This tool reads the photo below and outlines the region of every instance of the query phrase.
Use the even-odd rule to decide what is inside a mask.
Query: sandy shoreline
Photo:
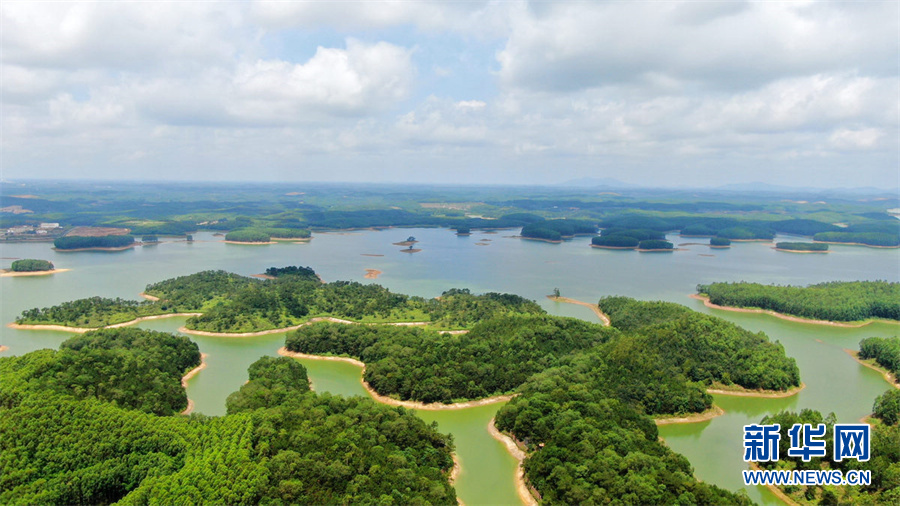
[[[885,380],[895,388],[900,389],[900,384],[898,384],[896,375],[885,368],[876,363],[867,362],[859,357],[859,352],[849,349],[844,349],[844,351],[860,364],[864,366],[880,373]]]
[[[206,358],[209,356],[205,353],[201,353],[201,364],[187,372],[182,378],[181,381],[182,388],[187,389],[187,382],[194,376],[207,366]],[[194,408],[194,402],[188,397],[188,406],[180,414],[186,415],[191,413]]]
[[[855,328],[866,326],[874,322],[900,324],[898,321],[883,319],[870,319],[862,322],[854,323],[850,323],[821,320],[817,320],[794,316],[758,308],[746,308],[723,306],[711,303],[708,297],[705,297],[698,294],[692,294],[688,296],[694,299],[703,301],[705,306],[709,308],[737,312],[767,314],[785,320],[795,322],[842,327]]]
[[[525,452],[521,449],[513,438],[499,431],[495,425],[495,418],[491,418],[487,428],[490,435],[495,439],[503,443],[507,450],[518,462],[515,479],[517,491],[520,499],[525,505],[532,506],[536,506],[539,504],[525,480],[525,475],[523,466],[523,462],[526,457]]]
[[[421,252],[423,250],[419,249],[402,249],[399,251],[412,254],[413,253]]]
[[[21,330],[50,330],[79,333],[83,333],[104,328],[118,328],[133,325],[142,321],[160,319],[179,316],[199,316],[203,313],[168,313],[168,314],[140,317],[133,320],[121,323],[109,325],[101,327],[71,327],[59,325],[55,325],[35,324],[37,325],[10,323],[6,327]]]
[[[271,240],[275,242],[310,242],[312,238],[313,237],[301,238],[287,238],[275,237],[271,237]]]
[[[46,271],[39,271],[17,272],[12,271],[7,269],[3,269],[0,273],[0,277],[18,277],[39,276],[50,275],[52,274],[70,271],[71,269],[65,268],[67,269],[54,269]]]
[[[560,244],[564,241],[562,239],[558,240],[553,240],[541,238],[528,237],[524,236],[512,236],[512,237],[521,239],[525,240],[545,242],[553,244]]]
[[[272,241],[272,240],[265,242],[249,242],[235,241],[223,240],[222,242],[229,244],[246,245],[261,245],[276,244],[276,241]]]
[[[146,300],[153,301],[158,301],[161,299],[160,298],[142,292],[138,295]]]
[[[806,387],[805,383],[801,383],[799,386],[783,391],[740,390],[727,390],[710,388],[706,390],[707,393],[720,395],[744,397],[769,398],[784,398],[794,396]]]
[[[574,304],[584,306],[590,308],[601,321],[603,325],[610,326],[611,324],[609,317],[604,313],[600,309],[598,305],[589,303],[566,297],[559,297],[548,295],[547,298],[556,302],[561,302]]]
[[[900,245],[896,246],[888,246],[872,245],[861,243],[842,242],[828,241],[814,241],[812,242],[816,243],[840,245],[862,246],[866,247],[882,249],[896,249],[900,248]]]
[[[726,413],[721,407],[713,404],[710,408],[700,413],[696,413],[684,416],[674,417],[670,417],[654,418],[654,423],[658,426],[663,425],[696,423],[711,420]]]
[[[638,246],[632,246],[628,247],[620,246],[619,247],[615,246],[609,246],[590,244],[590,247],[598,249],[617,250],[636,250]]]
[[[9,348],[8,346],[4,345],[0,345],[0,352],[3,352],[8,350]]]
[[[376,269],[365,269],[366,273],[364,276],[365,279],[377,279],[379,275],[383,273],[384,272]]]

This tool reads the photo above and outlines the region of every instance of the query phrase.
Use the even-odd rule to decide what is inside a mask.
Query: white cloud
[[[885,134],[880,130],[875,128],[868,128],[857,130],[842,128],[835,131],[829,138],[832,145],[839,149],[864,149],[874,147]]]

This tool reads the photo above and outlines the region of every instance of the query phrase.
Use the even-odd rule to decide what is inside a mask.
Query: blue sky
[[[4,179],[39,177],[191,180],[346,181],[550,184],[583,177],[614,178],[630,183],[659,186],[709,186],[752,181],[801,186],[900,186],[900,2],[881,2],[703,2],[411,2],[49,2],[9,0],[0,7],[2,28],[0,169]]]

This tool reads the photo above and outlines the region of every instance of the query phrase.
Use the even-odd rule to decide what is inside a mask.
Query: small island
[[[124,235],[84,236],[66,236],[60,237],[54,240],[54,250],[64,252],[87,251],[121,251],[135,247],[135,238],[131,235],[126,234]]]
[[[47,275],[70,270],[68,269],[55,269],[54,265],[49,261],[36,259],[21,259],[13,262],[10,268],[0,271],[0,276],[6,277],[25,276],[34,276]]]
[[[569,239],[582,234],[595,234],[599,228],[596,223],[588,220],[566,219],[555,219],[553,220],[542,220],[533,222],[523,226],[520,235],[522,239],[535,240],[553,243],[560,243],[565,239]]]
[[[670,252],[674,251],[674,244],[665,240],[645,240],[639,242],[637,251],[642,252]]]
[[[228,232],[225,236],[225,242],[231,244],[251,244],[255,245],[262,244],[273,244],[274,242],[269,234],[261,230],[253,229],[240,229]]]
[[[717,249],[726,249],[731,247],[731,240],[727,238],[719,237],[712,237],[709,242],[710,248]]]
[[[796,253],[828,253],[829,249],[828,244],[824,243],[794,242],[777,242],[774,248],[776,251],[780,251]]]

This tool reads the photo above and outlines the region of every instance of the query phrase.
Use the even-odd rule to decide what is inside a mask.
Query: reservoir
[[[557,244],[516,239],[517,229],[459,237],[447,229],[388,229],[314,234],[311,242],[262,245],[225,244],[208,232],[195,234],[193,244],[161,237],[162,244],[118,252],[54,252],[49,243],[0,245],[0,267],[7,268],[14,258],[43,258],[71,271],[48,276],[0,278],[0,316],[5,326],[24,310],[91,296],[136,298],[148,283],[212,268],[247,275],[261,273],[269,266],[311,266],[326,281],[346,280],[381,284],[396,292],[432,298],[451,288],[468,288],[474,292],[512,292],[536,301],[550,313],[598,321],[590,309],[545,299],[557,287],[562,296],[592,302],[605,295],[624,295],[645,300],[667,300],[718,316],[783,343],[787,354],[797,360],[806,388],[797,395],[779,400],[715,395],[715,401],[727,414],[706,422],[659,427],[666,444],[689,459],[699,479],[733,491],[743,488],[740,471],[747,467],[742,459],[742,426],[782,410],[816,409],[824,413],[835,412],[840,423],[853,423],[871,412],[875,397],[891,387],[876,372],[861,366],[842,350],[856,350],[861,339],[872,336],[891,337],[900,334],[900,325],[877,323],[854,329],[785,321],[766,315],[712,310],[690,297],[697,285],[721,280],[803,285],[827,281],[875,280],[900,281],[900,250],[834,245],[826,255],[799,255],[774,251],[770,242],[734,243],[730,249],[711,249],[704,245],[688,245],[671,254],[591,249],[589,236]],[[518,503],[513,478],[517,462],[487,432],[487,424],[501,404],[459,410],[419,412],[419,416],[454,435],[462,470],[455,487],[465,504]],[[198,413],[224,415],[226,397],[247,380],[247,367],[262,355],[275,355],[284,342],[284,334],[240,338],[190,336],[208,356],[206,368],[189,381],[188,392]],[[343,362],[303,360],[316,391],[344,395],[364,395],[358,367]],[[15,330],[0,326],[0,344],[10,347],[3,355],[17,355],[43,348],[57,348],[71,333]],[[141,322],[140,327],[173,332],[184,323],[184,317]],[[764,504],[780,504],[765,488],[747,488],[750,498]],[[421,251],[410,255],[392,244],[413,235]],[[670,235],[674,244],[706,241]],[[377,279],[365,279],[366,269],[382,271]]]

